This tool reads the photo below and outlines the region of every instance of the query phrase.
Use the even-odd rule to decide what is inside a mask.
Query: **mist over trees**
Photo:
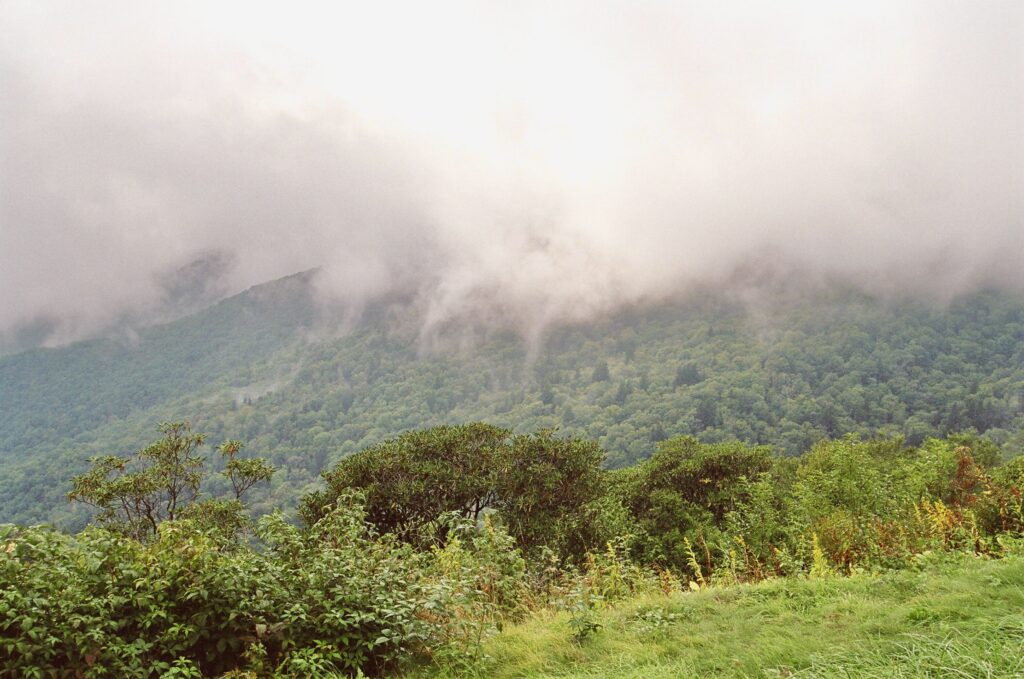
[[[925,0],[901,2],[746,4],[651,2],[562,3],[556,13],[542,3],[482,3],[469,12],[459,0],[429,3],[315,4],[300,14],[276,5],[113,2],[103,14],[103,40],[97,40],[95,7],[7,1],[0,8],[0,151],[4,167],[0,209],[0,290],[10,291],[0,308],[0,349],[39,341],[50,346],[136,327],[185,301],[172,281],[215,261],[189,294],[224,295],[298,271],[324,267],[318,290],[328,304],[363,308],[398,294],[415,294],[427,310],[423,331],[496,317],[512,320],[531,337],[553,322],[591,320],[643,301],[725,284],[746,270],[838,280],[873,294],[904,294],[941,301],[986,288],[1021,291],[1024,84],[1020,78],[1023,10],[1014,0],[936,5]]]
[[[251,498],[255,507],[294,506],[299,495],[318,486],[320,470],[393,434],[431,425],[482,420],[519,433],[557,427],[561,433],[597,441],[607,453],[606,465],[619,468],[649,456],[659,441],[682,434],[710,443],[738,440],[795,455],[820,440],[849,432],[901,434],[913,445],[931,436],[972,429],[1017,453],[1022,445],[1024,303],[1017,296],[992,292],[966,297],[943,307],[911,301],[885,301],[846,290],[780,299],[770,308],[711,294],[680,303],[640,308],[595,322],[554,327],[532,348],[511,332],[481,335],[465,346],[456,334],[432,350],[424,348],[415,319],[402,301],[369,309],[363,323],[338,331],[320,323],[304,276],[262,286],[196,315],[144,331],[134,342],[100,341],[0,358],[1,519],[31,522],[49,518],[70,526],[81,525],[86,516],[61,503],[68,472],[84,472],[86,458],[130,449],[158,421],[187,416],[218,445],[234,437],[245,440],[253,454],[268,458],[279,470],[272,484]]]
[[[550,676],[1024,676],[1024,266],[1024,2],[811,2],[395,0],[302,3],[0,0],[0,677],[218,677],[222,679]]]

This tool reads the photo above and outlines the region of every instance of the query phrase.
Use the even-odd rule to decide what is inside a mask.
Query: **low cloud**
[[[12,1],[0,8],[0,344],[66,341],[173,312],[179,306],[319,265],[324,297],[351,310],[398,291],[418,299],[425,338],[455,323],[505,321],[534,336],[553,320],[576,320],[702,285],[787,271],[854,284],[881,294],[917,294],[940,299],[980,287],[1024,288],[1024,12],[1019,3],[860,3],[848,9],[813,3],[571,3],[552,8],[549,3],[336,3],[269,9],[256,3],[64,3]]]

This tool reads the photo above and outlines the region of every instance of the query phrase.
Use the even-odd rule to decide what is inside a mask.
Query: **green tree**
[[[698,369],[693,363],[685,363],[678,366],[673,385],[675,387],[695,385],[703,381],[703,376]]]
[[[235,500],[240,500],[242,495],[254,485],[262,481],[269,481],[275,470],[264,458],[240,458],[236,456],[243,446],[241,442],[234,440],[230,440],[219,446],[219,451],[226,460],[223,474],[229,481],[233,490]]]
[[[629,511],[640,534],[636,547],[637,556],[643,561],[685,569],[688,561],[684,539],[688,539],[695,545],[702,538],[706,543],[724,526],[728,514],[747,499],[748,481],[771,469],[773,462],[769,448],[749,446],[741,443],[702,444],[690,435],[664,440],[650,459],[622,472],[616,485],[623,503]]]
[[[424,546],[444,543],[449,531],[443,516],[453,513],[470,521],[478,521],[486,509],[495,510],[519,545],[527,552],[548,544],[564,555],[580,555],[592,542],[598,526],[593,503],[601,496],[603,452],[596,443],[576,438],[560,438],[551,429],[528,435],[513,436],[510,430],[479,423],[454,426],[446,425],[407,433],[345,458],[324,475],[328,488],[305,496],[300,511],[306,523],[313,523],[349,489],[357,489],[365,496],[367,518],[381,533],[394,533],[404,540]]]
[[[381,532],[394,533],[408,541],[416,541],[425,527],[439,519],[443,513],[455,512],[467,519],[476,520],[484,509],[493,505],[496,498],[496,473],[499,459],[512,433],[508,430],[481,423],[445,426],[406,433],[345,458],[324,475],[328,489],[305,496],[300,510],[306,523],[314,523],[345,489],[360,489],[365,497],[367,518]]]
[[[72,489],[67,496],[70,501],[83,503],[100,509],[99,522],[117,528],[137,540],[146,540],[156,535],[160,523],[183,517],[207,521],[210,525],[222,527],[233,526],[231,533],[236,532],[242,521],[241,495],[256,483],[270,478],[275,469],[261,459],[241,460],[236,457],[243,444],[230,440],[219,449],[227,459],[225,473],[235,492],[234,502],[226,502],[215,500],[197,502],[205,475],[203,456],[197,451],[205,442],[205,434],[193,433],[187,422],[163,422],[159,426],[162,437],[129,457],[109,455],[91,459],[92,467],[87,473],[72,478]]]
[[[554,430],[543,430],[536,433],[513,437],[497,469],[495,507],[520,547],[528,554],[546,545],[566,557],[579,557],[609,537],[603,529],[601,511],[598,501],[604,493],[604,474],[601,469],[604,453],[596,442],[575,438],[557,437]]]

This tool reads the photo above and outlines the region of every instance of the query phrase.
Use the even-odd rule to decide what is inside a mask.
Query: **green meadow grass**
[[[932,555],[907,571],[817,579],[786,579],[666,596],[650,596],[627,601],[594,613],[600,629],[581,643],[573,642],[569,613],[541,613],[484,641],[485,661],[475,669],[477,676],[500,679],[513,677],[666,679],[684,677],[885,677],[1024,677],[1024,556],[993,560],[961,555]],[[466,668],[433,667],[412,675],[423,677],[467,676]]]

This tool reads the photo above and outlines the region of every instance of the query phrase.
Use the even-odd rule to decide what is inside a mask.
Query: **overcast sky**
[[[729,277],[736,268],[795,270],[854,282],[876,292],[910,291],[942,297],[982,285],[1024,288],[1024,2],[773,2],[381,2],[277,3],[0,0],[0,338],[41,317],[57,319],[51,343],[81,337],[162,304],[170,271],[217,252],[224,292],[320,265],[326,295],[355,303],[398,289],[417,292],[430,323],[496,308],[529,325],[582,316]]]

